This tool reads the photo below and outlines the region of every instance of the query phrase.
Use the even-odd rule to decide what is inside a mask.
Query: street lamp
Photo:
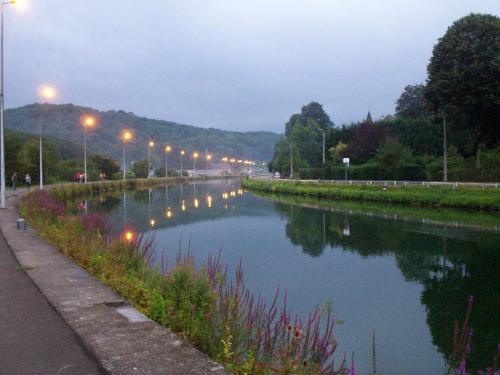
[[[193,176],[196,176],[196,160],[199,156],[198,152],[194,152],[193,155],[193,170],[194,168]]]
[[[165,177],[168,178],[168,153],[172,151],[172,149],[170,145],[167,145],[165,148]]]
[[[147,151],[147,177],[149,180],[150,176],[150,149],[154,147],[155,145],[154,141],[150,140],[152,141],[149,141]]]
[[[87,146],[86,136],[86,132],[87,128],[92,128],[96,125],[96,121],[94,117],[90,116],[86,116],[82,121],[84,137],[84,182],[86,185],[87,181],[87,149],[86,144]]]
[[[42,132],[42,119],[39,122],[39,174],[40,190],[44,189],[43,188],[43,155]],[[43,101],[47,102],[54,98],[57,94],[56,95],[56,91],[53,87],[46,85],[39,86],[38,93],[43,105],[43,103]],[[43,107],[42,105],[42,111]]]
[[[180,153],[180,174],[182,178],[183,175],[183,157],[185,154],[185,150],[181,150]]]
[[[4,65],[3,60],[3,43],[4,5],[16,4],[15,0],[3,2],[1,4],[0,31],[1,46],[0,49],[0,191],[0,208],[5,208],[5,163],[4,130],[4,78],[3,69]]]
[[[209,168],[209,162],[211,161],[212,157],[212,155],[211,154],[207,154],[206,156],[207,170],[208,172]]]
[[[123,180],[125,180],[126,176],[126,166],[125,149],[125,145],[126,143],[131,141],[133,137],[132,131],[124,130],[121,135],[121,137],[123,145]]]

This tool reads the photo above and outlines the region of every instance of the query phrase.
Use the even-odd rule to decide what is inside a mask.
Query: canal
[[[353,203],[329,203],[291,198],[266,196],[242,190],[237,180],[219,180],[99,196],[87,202],[89,209],[109,213],[116,234],[129,226],[140,232],[154,235],[157,262],[165,254],[172,263],[178,251],[192,251],[198,265],[204,264],[210,254],[222,253],[222,260],[234,269],[242,260],[246,284],[252,291],[272,299],[278,286],[287,291],[289,308],[304,318],[315,306],[332,306],[337,320],[336,337],[339,343],[337,358],[354,353],[359,374],[370,374],[374,353],[378,372],[386,375],[407,374],[442,374],[451,351],[454,320],[464,318],[469,296],[475,297],[471,324],[474,331],[470,364],[475,368],[489,366],[496,352],[500,336],[500,217],[491,214]]]

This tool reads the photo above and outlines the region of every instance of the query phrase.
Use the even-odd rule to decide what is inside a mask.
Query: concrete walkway
[[[16,230],[17,203],[22,191],[8,193],[7,208],[0,211],[0,272],[0,375],[99,374],[97,363],[104,373],[126,375],[228,375],[224,368],[212,361],[168,329],[150,320],[128,304],[110,289],[88,274],[42,238],[30,227],[25,231]],[[86,355],[85,350],[96,359],[95,363]],[[18,270],[18,261],[24,270]]]
[[[0,235],[0,373],[13,375],[44,374],[102,374],[94,360],[90,359],[78,342],[73,332],[50,305],[19,265],[2,235]]]

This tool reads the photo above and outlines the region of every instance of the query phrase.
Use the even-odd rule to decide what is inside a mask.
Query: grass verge
[[[352,200],[404,204],[422,206],[478,209],[496,211],[500,211],[500,190],[493,188],[483,190],[479,188],[457,188],[434,186],[427,187],[413,186],[389,186],[384,190],[381,186],[363,185],[333,185],[326,183],[318,183],[294,181],[287,182],[251,179],[242,179],[242,186],[247,189],[267,192],[269,193],[290,194],[336,200]]]

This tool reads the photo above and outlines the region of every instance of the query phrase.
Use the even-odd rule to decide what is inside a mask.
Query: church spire
[[[373,124],[373,122],[372,117],[370,112],[369,110],[365,121],[367,123]]]

